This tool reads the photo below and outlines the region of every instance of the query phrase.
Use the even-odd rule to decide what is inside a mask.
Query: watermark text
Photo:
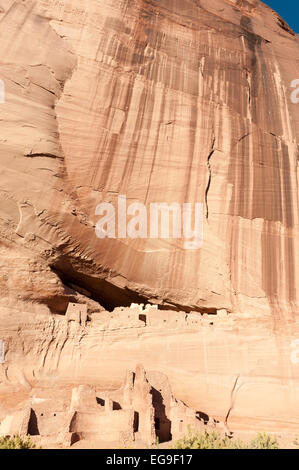
[[[127,208],[127,199],[125,195],[119,195],[117,201],[116,208],[112,203],[104,202],[98,205],[96,208],[95,214],[102,217],[96,224],[96,236],[101,239],[105,238],[156,239],[184,239],[184,249],[191,250],[195,250],[201,248],[203,243],[203,231],[204,209],[203,203],[149,203],[149,209],[142,202],[137,202],[131,203]]]

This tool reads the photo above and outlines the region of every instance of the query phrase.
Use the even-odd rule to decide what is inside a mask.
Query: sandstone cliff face
[[[1,196],[5,222],[2,226],[10,250],[13,242],[32,259],[33,252],[58,272],[65,282],[79,285],[107,306],[129,304],[131,300],[154,299],[189,309],[208,309],[226,308],[233,312],[263,310],[291,318],[298,307],[298,192],[297,170],[298,108],[290,99],[292,80],[298,76],[298,40],[273,11],[258,1],[144,1],[94,2],[40,0],[36,2],[7,1],[2,7],[2,77],[6,86],[6,103],[2,105]],[[115,202],[118,193],[147,205],[153,202],[201,202],[205,204],[204,241],[202,249],[187,251],[177,240],[100,240],[95,236],[96,206],[103,201]],[[25,290],[39,291],[34,286],[22,285]]]
[[[294,333],[273,334],[270,321],[241,316],[202,315],[195,313],[187,315],[183,312],[144,310],[137,308],[117,309],[113,312],[93,313],[86,325],[80,324],[72,318],[60,315],[50,316],[37,307],[28,306],[26,311],[2,307],[1,312],[1,333],[5,346],[5,362],[0,365],[0,422],[8,415],[42,400],[60,398],[67,401],[71,388],[80,385],[92,385],[98,390],[117,390],[125,378],[127,370],[134,370],[137,363],[141,362],[149,373],[161,373],[168,377],[174,396],[199,413],[207,415],[210,421],[219,421],[218,428],[232,431],[253,429],[297,433],[299,417],[297,404],[299,395],[298,366],[290,360],[296,351],[291,345],[295,338]],[[298,333],[298,324],[293,327]],[[174,420],[173,427],[178,425]]]
[[[78,371],[68,378],[70,352],[62,351],[65,343],[72,351],[78,339],[60,338],[51,314],[64,313],[69,302],[86,302],[91,312],[106,308],[146,301],[189,312],[215,313],[224,308],[238,319],[232,338],[220,328],[215,337],[206,330],[198,343],[198,334],[183,336],[179,346],[175,344],[176,332],[170,341],[168,362],[160,358],[162,347],[154,354],[141,353],[146,367],[160,370],[168,374],[178,396],[197,408],[203,404],[210,413],[217,403],[217,386],[225,397],[215,413],[225,418],[233,382],[241,374],[251,378],[237,416],[255,414],[257,387],[265,398],[275,385],[281,409],[273,418],[283,415],[293,420],[293,405],[298,398],[298,366],[290,362],[290,344],[299,334],[296,318],[298,310],[298,175],[299,105],[292,103],[290,83],[299,76],[298,39],[278,15],[260,1],[198,0],[87,0],[40,0],[36,1],[0,0],[1,78],[5,86],[5,102],[0,104],[0,149],[1,163],[0,194],[2,338],[12,347],[6,350],[9,365],[3,380],[34,383],[37,371],[58,375],[57,381],[79,383],[94,375],[91,363],[101,350],[89,344],[76,356]],[[204,203],[204,243],[200,250],[184,250],[180,240],[99,239],[95,236],[96,206],[103,201],[115,203],[120,193],[132,202]],[[112,369],[113,387],[119,386],[127,367],[136,367],[136,350],[123,354],[123,364],[119,366],[119,348],[125,350],[124,332],[115,333],[114,346],[104,347],[106,363],[98,367],[104,381],[108,380]],[[61,353],[54,352],[49,365],[36,359],[37,350],[31,348],[31,332],[18,332],[24,323],[37,330],[37,349],[46,353],[50,329]],[[277,402],[256,412],[261,417],[272,417]],[[251,339],[241,359],[239,349],[249,335]],[[148,350],[158,346],[156,339],[147,339]],[[11,316],[11,332],[2,324]],[[255,403],[250,412],[245,410],[250,401]],[[35,315],[45,315],[41,321],[36,320]]]

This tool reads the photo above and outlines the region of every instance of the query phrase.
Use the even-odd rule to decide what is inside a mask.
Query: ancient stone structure
[[[87,325],[86,324],[87,318],[87,305],[83,304],[69,303],[66,313],[66,318],[70,321],[75,321],[83,326]]]
[[[22,435],[39,436],[39,441],[43,442],[70,445],[82,440],[112,442],[124,445],[132,445],[136,440],[145,444],[154,444],[158,438],[160,442],[166,442],[174,438],[178,438],[187,433],[188,426],[195,430],[204,430],[205,424],[194,410],[188,408],[173,397],[167,377],[160,373],[154,372],[147,375],[143,367],[138,365],[135,372],[128,372],[124,383],[120,389],[113,392],[100,392],[104,398],[98,397],[95,389],[91,386],[81,385],[72,390],[70,403],[62,407],[55,399],[39,399],[35,397],[24,409],[6,417],[0,424],[0,435],[14,436],[18,434]],[[114,401],[117,396],[118,402]]]

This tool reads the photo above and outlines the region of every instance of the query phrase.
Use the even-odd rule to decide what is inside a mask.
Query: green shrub
[[[276,437],[273,437],[264,433],[260,433],[248,443],[244,442],[239,439],[233,439],[226,436],[221,436],[220,432],[195,432],[190,429],[188,431],[188,435],[175,442],[174,447],[176,449],[279,449]]]
[[[0,437],[0,449],[34,449],[36,448],[35,444],[31,441],[30,437],[28,435],[25,439],[20,436],[15,436],[13,437]]]
[[[274,437],[270,435],[269,435],[264,432],[265,433],[258,433],[256,437],[250,441],[250,448],[253,449],[278,449],[279,445],[277,440],[275,436]]]
[[[198,432],[196,433],[189,429],[188,435],[183,437],[183,438],[175,443],[174,446],[175,449],[223,449],[232,448],[232,440],[227,437],[223,437],[217,432],[213,432],[209,433],[205,431],[204,433]],[[238,442],[238,447],[242,443]]]

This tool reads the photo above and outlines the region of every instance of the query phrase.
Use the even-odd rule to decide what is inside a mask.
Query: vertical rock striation
[[[3,7],[4,57],[2,76],[7,79],[7,102],[1,109],[4,114],[2,157],[6,177],[2,179],[2,198],[19,207],[22,219],[16,232],[21,237],[31,231],[44,241],[35,247],[68,283],[72,281],[92,291],[93,297],[105,304],[126,305],[133,299],[151,298],[186,309],[210,310],[224,307],[231,311],[266,311],[291,318],[298,306],[298,269],[295,261],[298,257],[298,108],[290,99],[292,80],[297,77],[298,39],[277,14],[259,1],[144,1],[94,2],[41,0],[37,2],[9,2]],[[202,202],[205,206],[204,243],[202,249],[195,251],[184,250],[181,240],[142,239],[98,240],[94,231],[96,206],[102,201],[115,202],[119,194],[148,205],[153,202],[166,203]],[[23,171],[29,173],[33,184],[24,183]],[[7,139],[8,127],[15,129]]]

